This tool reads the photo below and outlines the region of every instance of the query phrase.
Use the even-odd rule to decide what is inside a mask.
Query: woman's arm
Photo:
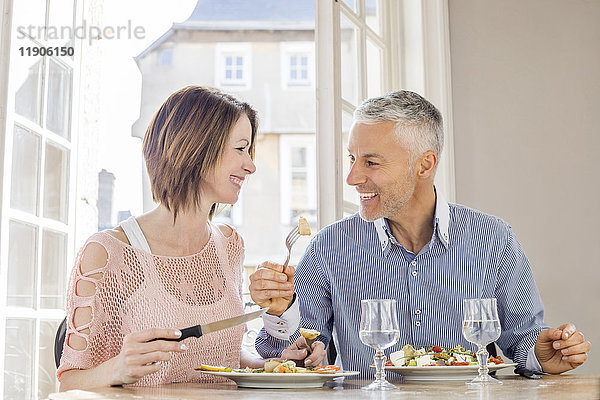
[[[264,367],[265,359],[256,356],[252,354],[252,353],[242,346],[241,350],[240,359],[240,367],[243,368],[248,367],[256,369]]]
[[[60,390],[81,389],[103,386],[128,384],[135,382],[145,375],[158,371],[162,366],[156,362],[169,360],[173,351],[181,352],[185,350],[185,346],[178,342],[161,341],[147,342],[156,338],[178,338],[182,333],[171,329],[149,329],[143,331],[132,333],[124,337],[123,344],[120,354],[91,369],[73,369],[65,371],[60,375]],[[96,294],[96,284],[92,282],[101,278],[103,269],[107,263],[108,256],[104,247],[98,243],[92,242],[87,245],[82,254],[80,265],[74,268],[80,268],[82,274],[91,277],[92,281],[80,279],[75,284],[76,294],[81,297],[90,297]],[[89,345],[87,338],[90,332],[89,327],[78,331],[83,335],[68,334],[65,340],[65,345],[75,350],[83,352]],[[90,323],[93,324],[91,307],[76,307],[73,312],[73,323],[76,328]],[[93,349],[88,349],[85,353],[89,358]]]

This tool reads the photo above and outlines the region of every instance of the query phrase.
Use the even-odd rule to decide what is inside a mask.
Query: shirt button
[[[278,330],[278,332],[283,334],[287,333],[287,330],[283,329],[279,329],[281,330]]]
[[[417,271],[412,271],[412,273],[411,273],[413,277],[416,277],[417,275]]]
[[[420,309],[416,309],[415,312],[415,314],[419,315],[420,313],[421,315],[421,310]]]
[[[445,234],[443,236],[445,240],[448,240],[448,236],[449,235]]]
[[[416,266],[417,262],[413,260],[410,264],[412,266]]]
[[[284,322],[280,321],[276,323],[279,325],[282,326],[284,325]]]
[[[420,321],[416,321],[415,324],[416,326],[420,326],[421,325]]]

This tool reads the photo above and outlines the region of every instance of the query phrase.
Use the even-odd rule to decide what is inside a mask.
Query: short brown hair
[[[161,203],[174,214],[174,221],[178,212],[192,206],[198,206],[200,202],[201,186],[203,180],[220,162],[231,131],[244,112],[250,121],[252,130],[249,151],[253,160],[254,158],[257,123],[256,113],[249,104],[238,100],[230,95],[213,88],[197,86],[187,86],[174,93],[164,102],[151,121],[145,135],[143,142],[143,153],[145,158],[154,201]],[[216,203],[211,209],[209,217],[213,216],[216,207]]]

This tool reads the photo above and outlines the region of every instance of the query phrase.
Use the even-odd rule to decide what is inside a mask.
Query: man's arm
[[[497,287],[495,295],[498,299],[498,310],[502,325],[502,334],[497,343],[510,358],[530,369],[540,369],[548,373],[561,373],[575,368],[584,363],[591,346],[590,342],[585,341],[583,334],[577,331],[573,324],[563,324],[558,329],[550,328],[544,324],[543,317],[544,309],[527,259],[520,244],[511,229],[509,228],[507,245],[500,264]]]
[[[264,357],[280,357],[285,349],[292,350],[285,353],[287,358],[303,359],[307,356],[306,346],[297,329],[300,324],[300,315],[302,315],[302,327],[319,330],[321,334],[313,347],[313,355],[309,358],[311,365],[318,364],[325,355],[324,349],[331,338],[332,324],[332,314],[329,282],[321,268],[322,260],[315,250],[317,240],[315,238],[309,245],[298,266],[295,277],[297,295],[292,303],[279,319],[273,315],[264,317],[265,327],[260,332],[255,342],[256,350]],[[266,287],[274,287],[273,283],[263,283],[262,280],[267,279],[270,275],[264,272],[259,276],[254,276],[252,280],[255,288]],[[251,295],[254,300],[255,296],[251,286]],[[259,301],[263,301],[262,297],[256,296]],[[289,336],[289,340],[286,340],[285,334]],[[278,299],[268,299],[273,302]],[[292,341],[296,342],[290,347]],[[254,290],[258,295],[258,289]],[[299,307],[300,313],[296,312]]]
[[[507,226],[507,235],[505,247],[499,261],[498,274],[495,292],[494,294],[498,301],[498,312],[502,328],[501,336],[496,342],[506,355],[523,367],[532,368],[527,363],[528,354],[535,344],[537,338],[542,330],[549,328],[543,321],[544,309],[527,257],[512,230]]]

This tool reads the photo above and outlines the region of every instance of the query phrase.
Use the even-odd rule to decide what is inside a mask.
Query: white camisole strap
[[[151,253],[150,248],[146,239],[138,223],[133,215],[126,220],[121,223],[121,226],[130,243],[130,245],[138,249]]]

